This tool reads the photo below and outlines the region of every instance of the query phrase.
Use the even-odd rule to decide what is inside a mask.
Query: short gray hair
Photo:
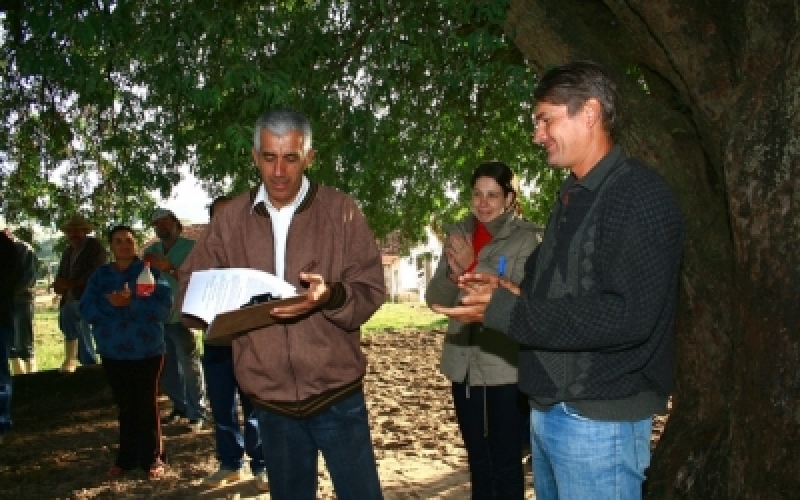
[[[312,142],[312,133],[311,124],[307,117],[301,113],[290,109],[275,109],[267,112],[261,115],[256,122],[254,132],[254,139],[253,143],[256,150],[260,150],[260,141],[261,131],[265,129],[276,135],[281,136],[294,131],[302,132],[303,138],[303,154],[311,150]]]

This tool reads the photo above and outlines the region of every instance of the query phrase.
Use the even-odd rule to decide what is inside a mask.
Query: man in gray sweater
[[[650,458],[649,445],[653,414],[664,413],[672,384],[673,334],[684,232],[683,217],[667,183],[655,171],[628,157],[612,140],[611,131],[616,118],[615,86],[600,66],[590,62],[578,62],[555,68],[544,74],[535,90],[534,141],[545,148],[549,164],[570,170],[550,215],[543,241],[526,264],[525,277],[518,287],[494,277],[474,274],[462,276],[461,285],[471,291],[458,307],[437,310],[461,321],[482,321],[486,327],[503,332],[520,343],[519,385],[530,401],[534,487],[538,500],[602,498],[639,499]]]

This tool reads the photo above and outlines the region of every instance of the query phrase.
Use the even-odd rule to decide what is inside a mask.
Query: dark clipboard
[[[273,308],[300,303],[307,299],[301,295],[284,299],[271,301],[251,306],[244,307],[223,313],[217,314],[207,328],[204,341],[209,344],[223,346],[230,345],[233,340],[251,330],[271,325],[277,321],[269,314]]]

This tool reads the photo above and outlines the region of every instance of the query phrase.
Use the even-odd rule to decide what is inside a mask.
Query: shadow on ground
[[[0,448],[0,499],[107,499],[134,498],[191,499],[270,498],[269,494],[259,494],[252,479],[210,490],[203,487],[201,480],[216,469],[213,435],[209,430],[194,434],[178,425],[164,428],[165,446],[169,459],[166,476],[158,480],[148,480],[143,472],[132,473],[121,479],[109,480],[106,473],[114,458],[117,439],[116,411],[101,366],[80,367],[75,374],[62,374],[53,370],[14,377],[13,428]],[[386,500],[415,499],[455,500],[469,497],[465,456],[458,432],[449,392],[449,384],[437,371],[442,334],[432,331],[389,331],[371,336],[362,343],[370,363],[365,383],[375,450]],[[320,469],[319,499],[335,498],[324,464]],[[162,416],[169,412],[169,402],[161,406]]]

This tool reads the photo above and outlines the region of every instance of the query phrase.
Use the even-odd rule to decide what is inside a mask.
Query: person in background
[[[355,201],[344,193],[309,180],[304,173],[313,160],[311,123],[297,111],[281,109],[268,112],[257,119],[254,134],[253,159],[261,175],[261,185],[237,197],[211,220],[209,229],[180,270],[182,294],[192,272],[214,268],[244,267],[268,272],[296,286],[304,301],[272,309],[274,324],[250,331],[233,340],[234,369],[239,386],[255,407],[272,500],[312,500],[317,498],[318,454],[323,454],[338,500],[373,500],[382,498],[363,389],[367,361],[360,347],[360,328],[384,302],[386,295],[380,251],[366,220]],[[187,324],[193,324],[189,316],[183,317]]]
[[[212,345],[204,344],[202,361],[206,382],[207,393],[214,423],[216,453],[219,464],[218,470],[203,480],[205,484],[212,487],[218,487],[230,482],[240,481],[243,477],[243,459],[245,452],[250,458],[250,469],[256,481],[256,485],[259,491],[269,491],[269,486],[264,461],[260,435],[252,404],[242,391],[235,378],[232,350],[231,346]],[[227,196],[220,196],[213,201],[209,209],[209,215],[212,220],[232,199]],[[241,403],[244,425],[244,429],[241,428],[238,409]]]
[[[598,64],[584,61],[556,67],[543,74],[534,91],[534,141],[545,148],[549,165],[570,170],[552,209],[542,243],[528,261],[520,286],[479,272],[463,276],[460,281],[469,292],[460,306],[436,308],[457,321],[481,321],[486,327],[505,332],[522,346],[519,363],[521,389],[530,397],[534,493],[538,500],[640,499],[650,456],[652,415],[665,413],[673,377],[673,338],[685,224],[678,204],[665,179],[644,164],[627,156],[611,137],[616,117],[616,86]]]
[[[176,307],[165,323],[166,354],[164,371],[162,377],[163,391],[173,403],[172,412],[161,421],[166,424],[177,423],[187,418],[189,427],[193,432],[202,430],[206,418],[204,381],[199,348],[194,332],[180,323],[180,312]],[[153,267],[163,272],[175,296],[178,290],[176,278],[177,270],[193,248],[195,241],[181,235],[183,228],[181,223],[172,211],[160,208],[153,213],[151,220],[159,241],[145,249],[144,258]]]
[[[22,276],[18,283],[14,296],[14,338],[10,352],[12,371],[14,375],[36,372],[36,367],[34,344],[34,334],[33,325],[35,294],[35,286],[39,268],[39,260],[34,249],[28,242],[14,236],[9,229],[5,229],[6,235],[13,240],[23,272]],[[29,238],[33,235],[28,230],[27,234]]]
[[[112,391],[114,401],[118,408],[119,446],[116,459],[108,471],[109,477],[118,477],[135,468],[140,468],[147,472],[150,478],[157,478],[163,475],[165,462],[157,399],[159,380],[164,361],[165,344],[163,322],[167,319],[173,302],[171,289],[159,270],[151,270],[155,280],[155,289],[148,291],[137,290],[137,280],[146,265],[137,257],[137,245],[133,229],[123,224],[110,229],[109,241],[114,261],[100,266],[91,276],[80,302],[81,315],[92,325],[103,368]]]
[[[65,337],[65,359],[61,367],[62,373],[71,373],[76,370],[78,361],[83,365],[90,365],[98,363],[89,326],[80,315],[79,302],[90,275],[101,265],[107,261],[106,249],[100,241],[88,234],[93,231],[92,225],[80,215],[75,215],[67,220],[62,229],[66,236],[68,245],[62,254],[57,274],[53,284],[53,290],[61,296],[58,323]]]
[[[517,386],[517,368],[518,344],[501,333],[484,327],[481,323],[463,323],[450,319],[443,347],[440,370],[452,383],[452,395],[459,427],[466,450],[470,471],[473,500],[512,499],[522,500],[524,496],[524,476],[521,461],[521,448],[526,422],[527,405]],[[535,225],[516,216],[516,191],[512,185],[513,173],[506,164],[499,162],[486,162],[475,168],[470,181],[472,212],[449,229],[443,253],[425,293],[425,299],[429,306],[436,304],[455,306],[463,294],[458,285],[458,277],[467,272],[494,273],[517,284],[522,280],[526,260],[540,242],[540,231]]]
[[[11,344],[13,340],[13,315],[14,293],[22,274],[22,269],[17,258],[17,253],[13,242],[5,232],[0,232],[0,268],[3,278],[0,282],[0,444],[4,442],[5,436],[12,426],[11,410],[12,390],[12,376],[9,366],[9,359]]]

